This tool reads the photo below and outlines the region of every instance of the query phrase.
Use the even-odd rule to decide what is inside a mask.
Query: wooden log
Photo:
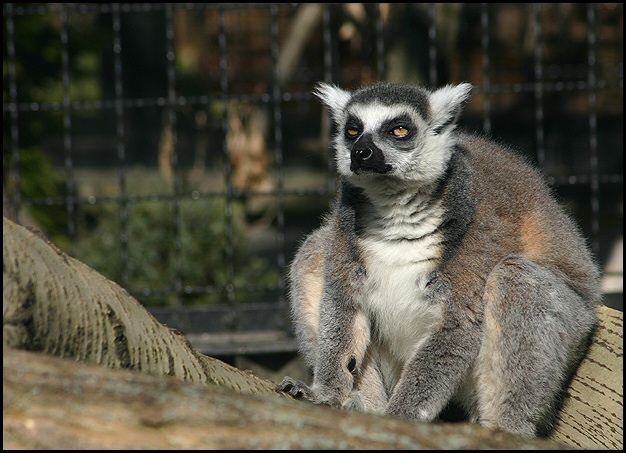
[[[124,290],[84,264],[72,258],[38,235],[4,218],[3,240],[4,448],[468,448],[557,448],[564,445],[576,448],[623,448],[623,375],[623,313],[604,307],[600,308],[600,326],[589,352],[569,386],[556,430],[550,439],[526,439],[490,431],[474,424],[419,423],[380,416],[343,411],[294,401],[275,392],[276,385],[194,351],[183,335],[161,324]],[[14,349],[27,349],[39,353],[19,351]]]
[[[13,347],[37,351],[54,356],[71,358],[79,362],[99,364],[113,369],[129,369],[158,376],[175,376],[187,381],[206,383],[229,387],[245,393],[275,395],[275,385],[193,350],[187,339],[180,332],[162,325],[135,299],[125,290],[81,262],[70,257],[44,238],[4,218],[3,225],[3,344]]]
[[[525,439],[505,433],[495,433],[474,424],[428,424],[341,410],[268,395],[246,395],[225,387],[184,382],[179,378],[149,376],[135,372],[109,369],[99,366],[83,364],[27,351],[4,349],[3,445],[5,449],[181,449],[489,449],[529,448],[538,449],[558,449],[564,447],[543,439]]]
[[[551,437],[575,448],[590,449],[623,449],[623,312],[602,306],[599,311],[599,325],[589,352],[579,367],[567,390],[563,407],[558,416],[559,420],[555,430]]]

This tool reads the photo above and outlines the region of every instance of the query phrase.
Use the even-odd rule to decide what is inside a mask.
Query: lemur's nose
[[[352,150],[352,158],[361,161],[365,161],[371,158],[373,154],[373,150],[371,148],[365,147],[361,147],[363,148],[357,148]]]
[[[391,171],[392,167],[386,163],[384,153],[376,145],[369,134],[364,134],[354,144],[351,150],[350,163],[350,170],[357,174],[364,172],[373,172],[383,174]]]

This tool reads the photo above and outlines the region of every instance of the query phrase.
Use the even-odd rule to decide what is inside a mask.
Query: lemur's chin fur
[[[469,419],[489,427],[529,436],[548,433],[554,421],[558,398],[569,372],[580,362],[588,339],[596,323],[596,309],[600,299],[599,270],[577,226],[552,197],[540,173],[513,152],[482,137],[457,132],[456,122],[473,88],[465,82],[431,91],[417,86],[379,83],[351,92],[322,82],[314,92],[328,108],[337,131],[332,140],[341,186],[339,197],[322,225],[303,241],[290,267],[290,305],[295,332],[301,352],[314,373],[312,386],[286,376],[278,388],[299,398],[340,407],[394,415],[424,421],[436,420],[451,403],[461,407]]]

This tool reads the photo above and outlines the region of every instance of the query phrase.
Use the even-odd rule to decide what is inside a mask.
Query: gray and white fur
[[[314,373],[311,387],[287,376],[278,388],[286,393],[317,403],[426,421],[436,420],[451,403],[461,407],[470,419],[490,428],[531,436],[549,432],[565,381],[581,359],[596,322],[596,308],[600,300],[599,271],[578,228],[551,195],[540,174],[511,151],[484,138],[455,132],[455,123],[473,87],[465,83],[431,91],[415,86],[380,83],[351,92],[322,82],[315,93],[327,106],[337,129],[333,141],[341,187],[337,201],[321,227],[310,234],[301,245],[290,268],[290,300],[295,333],[304,357]]]

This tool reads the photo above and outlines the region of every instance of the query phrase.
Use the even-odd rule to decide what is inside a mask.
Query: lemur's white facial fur
[[[389,182],[406,183],[417,186],[428,185],[440,178],[445,172],[454,142],[451,134],[464,102],[470,94],[472,86],[466,83],[454,86],[447,86],[433,92],[420,88],[381,83],[351,93],[334,86],[322,83],[317,86],[316,94],[328,107],[337,128],[333,141],[339,173],[347,177],[355,184],[364,188],[371,186],[371,179],[387,178]]]

